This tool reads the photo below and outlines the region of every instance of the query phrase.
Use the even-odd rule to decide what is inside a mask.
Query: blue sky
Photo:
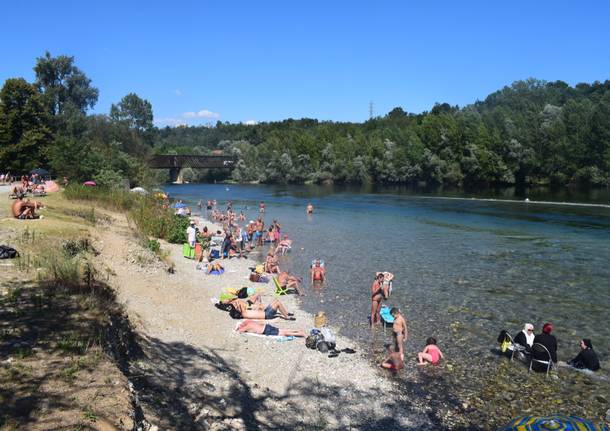
[[[610,24],[610,2],[598,1],[416,1],[221,1],[147,2],[111,1],[20,1],[3,2],[0,32],[0,83],[11,77],[23,77],[32,82],[35,59],[47,50],[53,55],[70,54],[101,92],[94,113],[108,113],[110,105],[131,91],[152,102],[157,125],[186,123],[267,121],[305,117],[339,121],[365,121],[368,116],[369,102],[373,100],[375,115],[383,115],[397,105],[412,113],[430,109],[436,101],[464,106],[516,80],[531,77],[548,80],[563,80],[571,84],[610,79]]]

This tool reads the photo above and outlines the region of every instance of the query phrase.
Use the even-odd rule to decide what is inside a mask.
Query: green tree
[[[74,57],[62,55],[54,57],[47,51],[43,57],[39,57],[34,68],[36,76],[36,80],[35,84],[44,95],[48,107],[52,115],[62,115],[69,106],[83,113],[94,106],[97,101],[99,92],[97,88],[91,86],[91,81],[79,68],[74,65]]]
[[[121,99],[121,100],[117,105],[111,104],[110,117],[113,121],[126,124],[128,128],[133,129],[139,132],[150,131],[153,126],[153,112],[151,103],[148,100],[142,99],[134,93],[129,93]]]
[[[24,172],[38,166],[46,165],[46,151],[53,138],[50,126],[50,119],[47,113],[41,96],[35,87],[21,78],[7,79],[0,93],[0,166],[14,173]]]

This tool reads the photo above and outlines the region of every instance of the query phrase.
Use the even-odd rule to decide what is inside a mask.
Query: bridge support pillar
[[[182,183],[182,181],[181,168],[170,168],[169,171],[169,179],[171,183]]]

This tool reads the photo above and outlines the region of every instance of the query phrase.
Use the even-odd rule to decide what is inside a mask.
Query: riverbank
[[[134,340],[122,340],[130,334],[118,331],[114,341],[125,345],[125,357],[114,363],[101,353],[95,364],[72,352],[68,356],[50,345],[36,344],[29,358],[18,358],[14,347],[18,335],[8,344],[3,341],[3,373],[18,367],[35,367],[47,376],[51,362],[71,361],[80,364],[71,374],[98,398],[111,399],[114,393],[123,397],[109,404],[110,410],[88,399],[79,415],[65,413],[54,425],[98,427],[107,422],[115,429],[131,429],[136,427],[155,429],[431,429],[426,413],[410,408],[406,401],[392,395],[395,391],[393,384],[369,364],[366,356],[356,347],[356,354],[342,353],[335,358],[307,349],[302,339],[282,342],[267,338],[236,334],[233,330],[237,321],[214,307],[211,300],[225,288],[248,286],[257,287],[267,303],[273,299],[273,285],[251,284],[248,279],[248,267],[254,265],[258,256],[254,253],[244,260],[234,259],[223,261],[226,271],[222,276],[209,276],[196,269],[193,262],[182,257],[180,246],[162,242],[163,261],[144,247],[124,214],[95,207],[95,222],[78,217],[90,211],[90,203],[67,202],[60,194],[44,198],[43,220],[17,221],[3,214],[3,240],[22,236],[24,231],[35,232],[41,240],[59,243],[70,238],[89,238],[92,253],[87,258],[94,264],[97,275],[116,295],[116,304],[122,308],[133,329]],[[4,397],[2,403],[12,408],[2,422],[9,426],[27,422],[29,429],[44,429],[55,405],[78,404],[79,394],[75,389],[69,393],[49,394],[43,390],[32,404],[33,413],[23,417],[14,401]],[[273,321],[280,328],[310,329],[314,318],[299,308],[299,298],[283,295],[282,300],[297,319],[293,322]],[[57,313],[60,305],[86,327],[92,325],[83,319],[92,310],[70,307],[81,297],[67,295],[50,310]],[[2,285],[11,285],[21,274],[16,266]],[[95,387],[95,373],[100,373],[111,388]],[[355,347],[348,339],[338,336],[338,348]],[[19,389],[23,398],[32,397],[35,390],[30,386]],[[40,317],[51,327],[52,316],[45,314]],[[3,299],[14,294],[3,287]],[[33,267],[30,279],[35,283],[37,270]],[[52,337],[71,339],[59,331]],[[34,258],[35,249],[29,247],[27,254]],[[168,261],[172,263],[173,273],[167,271]],[[105,328],[117,323],[110,319]],[[16,238],[8,243],[21,245]],[[57,361],[52,360],[49,355],[57,355]]]
[[[120,368],[110,343],[112,336],[107,332],[112,316],[121,316],[122,310],[117,305],[109,288],[91,272],[88,285],[83,282],[80,264],[93,256],[90,249],[72,249],[75,255],[62,254],[66,244],[77,245],[80,239],[88,238],[92,225],[71,214],[82,209],[66,202],[57,203],[58,196],[43,198],[49,207],[41,211],[45,219],[23,221],[13,219],[10,213],[11,200],[7,199],[8,188],[0,186],[0,244],[12,246],[20,252],[21,258],[0,261],[0,430],[26,429],[31,430],[65,429],[132,430],[135,424],[133,399],[128,380]],[[62,265],[53,267],[62,274],[51,275],[50,270],[53,264]],[[63,283],[69,280],[75,282],[69,286]]]
[[[421,412],[416,413],[400,400],[393,397],[393,383],[372,367],[363,352],[352,354],[342,353],[335,359],[306,348],[303,339],[281,342],[271,339],[237,334],[233,331],[237,322],[213,306],[212,302],[225,288],[255,287],[263,296],[263,302],[268,303],[273,299],[273,284],[251,283],[248,279],[249,267],[255,264],[261,252],[253,253],[246,259],[222,260],[226,272],[222,276],[206,275],[181,255],[181,246],[161,243],[175,266],[171,275],[156,260],[143,257],[144,252],[133,237],[125,219],[118,216],[110,229],[98,232],[95,243],[104,265],[115,269],[110,279],[136,330],[141,336],[140,344],[144,354],[132,363],[131,373],[146,420],[160,429],[370,429],[427,429],[430,420]],[[291,295],[281,297],[282,302],[295,314],[296,322],[277,320],[272,323],[281,328],[310,329],[313,325],[313,316],[302,311],[297,297]],[[351,340],[338,336],[338,348],[355,347]],[[207,222],[208,230],[219,227]]]

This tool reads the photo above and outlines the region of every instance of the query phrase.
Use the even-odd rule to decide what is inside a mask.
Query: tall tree
[[[79,68],[74,65],[74,57],[62,55],[54,57],[47,51],[43,57],[39,57],[34,68],[36,75],[36,85],[40,91],[44,94],[47,105],[52,115],[63,115],[69,105],[73,108],[83,113],[94,106],[98,98],[98,89],[91,85],[91,81]]]
[[[50,120],[45,108],[42,98],[35,87],[21,78],[7,79],[0,93],[0,165],[14,173],[20,173],[44,164],[47,148],[53,137],[49,124]]]
[[[151,130],[153,126],[153,114],[151,102],[141,98],[136,93],[129,93],[121,99],[121,100],[117,105],[111,104],[110,116],[113,121],[124,123],[130,128],[142,132]]]

